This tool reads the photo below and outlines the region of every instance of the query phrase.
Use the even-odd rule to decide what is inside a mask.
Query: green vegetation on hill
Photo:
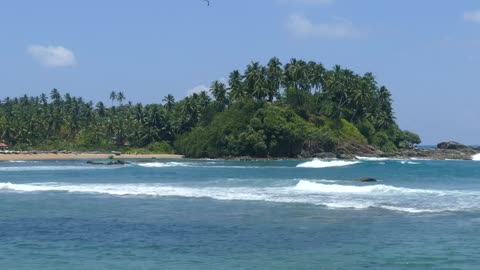
[[[110,108],[101,102],[95,104],[85,101],[80,97],[72,97],[68,93],[63,96],[55,88],[48,97],[44,94],[37,97],[4,98],[0,105],[0,138],[15,148],[45,150],[60,149],[83,150],[118,150],[137,153],[176,152],[191,157],[214,157],[237,156],[268,157],[296,157],[313,144],[318,151],[335,152],[339,143],[350,143],[362,145],[371,144],[386,152],[392,152],[402,148],[410,148],[421,142],[419,136],[409,131],[402,131],[395,122],[392,106],[391,94],[386,87],[377,85],[372,73],[360,75],[336,65],[331,71],[319,63],[293,59],[284,66],[274,57],[264,66],[257,62],[250,63],[243,73],[237,70],[230,73],[228,83],[213,81],[209,92],[195,93],[179,101],[169,94],[162,100],[163,104],[140,104],[124,103],[125,95],[121,92],[112,92],[110,96],[112,103]]]

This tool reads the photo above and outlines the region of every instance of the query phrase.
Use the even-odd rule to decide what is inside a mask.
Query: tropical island
[[[47,95],[4,98],[0,105],[0,140],[16,150],[56,151],[60,150],[109,152],[114,151],[133,154],[174,153],[194,158],[219,158],[238,157],[271,158],[326,157],[348,158],[356,155],[379,156],[396,156],[411,152],[422,141],[417,134],[400,128],[395,121],[391,94],[387,87],[378,85],[372,73],[359,74],[338,65],[329,70],[317,62],[292,59],[284,65],[274,56],[265,66],[258,62],[249,63],[243,72],[235,70],[229,74],[228,82],[214,81],[209,90],[193,94],[178,101],[171,95],[164,96],[162,104],[135,104],[127,102],[123,92],[110,92],[111,104],[95,103],[54,89]]]

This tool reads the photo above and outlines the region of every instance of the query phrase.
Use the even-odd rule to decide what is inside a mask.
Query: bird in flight
[[[202,0],[205,1],[207,4],[208,7],[210,4],[209,0]]]

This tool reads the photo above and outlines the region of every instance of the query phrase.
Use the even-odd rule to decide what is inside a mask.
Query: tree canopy
[[[177,101],[172,94],[159,99],[164,103],[156,104],[124,103],[126,97],[123,91],[112,91],[109,97],[112,103],[108,106],[101,102],[95,103],[66,93],[62,95],[57,89],[53,89],[48,96],[44,93],[36,97],[26,96],[3,99],[0,105],[0,138],[15,148],[22,149],[95,149],[146,148],[150,145],[161,143],[167,151],[172,151],[171,145],[179,153],[194,157],[250,156],[265,157],[294,157],[300,154],[306,143],[314,141],[325,146],[324,151],[333,151],[339,142],[352,142],[362,144],[372,144],[384,151],[395,151],[400,148],[410,148],[421,142],[419,136],[409,131],[402,131],[395,122],[391,93],[385,86],[378,86],[373,73],[359,74],[338,65],[329,70],[317,62],[292,59],[284,65],[275,57],[263,65],[258,62],[249,63],[243,72],[235,70],[230,73],[227,83],[218,81],[212,83],[209,92],[196,93]]]

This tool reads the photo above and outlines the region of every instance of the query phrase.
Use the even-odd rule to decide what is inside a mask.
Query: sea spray
[[[314,160],[307,162],[299,164],[295,167],[302,168],[321,168],[336,167],[340,167],[353,165],[359,163],[358,161],[354,161],[334,160],[326,160],[314,159]]]

